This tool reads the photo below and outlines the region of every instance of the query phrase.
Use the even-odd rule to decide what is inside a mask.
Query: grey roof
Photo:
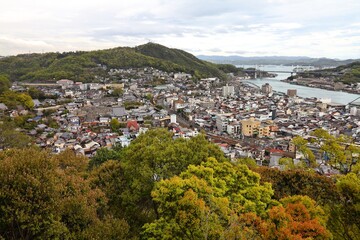
[[[112,115],[116,117],[122,117],[127,115],[128,114],[124,107],[113,107],[112,110]]]
[[[35,106],[37,106],[41,105],[41,102],[37,99],[33,99],[33,102]]]
[[[8,109],[6,105],[4,103],[0,103],[0,110],[7,110]]]

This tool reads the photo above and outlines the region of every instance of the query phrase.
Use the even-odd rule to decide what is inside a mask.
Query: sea
[[[280,81],[281,80],[285,79],[291,75],[291,73],[277,73],[278,75],[274,78],[259,78],[250,80],[246,80],[260,87],[265,83],[269,83],[272,87],[274,91],[286,93],[288,89],[296,89],[298,97],[311,98],[315,97],[319,99],[330,99],[334,103],[347,104],[353,101],[358,98],[360,98],[360,94],[354,94],[343,92],[337,91],[333,91],[322,89],[296,85]],[[255,67],[259,70],[268,71],[287,71],[291,72],[296,66],[271,65],[262,65],[258,66],[250,65],[239,65],[236,67],[251,68]],[[356,102],[360,102],[360,99],[356,101]]]

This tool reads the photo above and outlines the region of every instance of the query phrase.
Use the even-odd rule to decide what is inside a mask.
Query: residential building
[[[261,89],[262,93],[267,95],[272,94],[273,90],[271,85],[268,83],[264,83],[266,84],[262,85]]]
[[[234,96],[235,91],[234,90],[234,86],[230,86],[226,85],[227,86],[223,86],[222,89],[222,93],[223,97],[230,97]]]
[[[241,133],[241,124],[239,122],[235,121],[231,122],[227,125],[227,133],[230,135],[237,135]]]
[[[66,89],[73,86],[74,85],[74,81],[66,79],[60,79],[62,80],[58,80],[56,83],[60,85],[62,88],[62,89]]]
[[[261,124],[261,122],[252,117],[252,118],[244,120],[241,121],[242,127],[242,132],[243,136],[250,137],[251,137],[258,133],[259,128]]]
[[[295,89],[288,89],[287,91],[287,95],[290,97],[294,97],[297,96],[297,90]]]
[[[228,122],[228,118],[225,115],[219,114],[216,117],[216,126],[218,130],[218,131],[223,132],[227,131]]]

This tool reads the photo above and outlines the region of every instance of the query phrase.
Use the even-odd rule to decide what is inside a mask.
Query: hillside
[[[335,67],[344,65],[349,64],[360,60],[358,59],[352,59],[342,60],[326,58],[311,58],[307,59],[303,59],[286,65],[294,65],[305,66],[324,67]]]
[[[205,73],[209,74],[213,76],[223,77],[223,73],[221,72],[216,64],[204,61],[197,58],[193,55],[189,53],[182,50],[176,49],[171,49],[163,46],[159,44],[151,43],[147,43],[147,44],[136,47],[135,50],[140,53],[144,55],[160,59],[166,60],[184,67],[192,71],[190,71],[193,75],[195,69],[200,73]]]
[[[219,69],[217,65],[204,61],[198,59],[194,56],[184,51],[176,49],[171,49],[157,44],[150,43],[133,48],[127,47],[121,47],[105,50],[69,52],[62,53],[28,54],[6,57],[0,59],[0,74],[7,74],[12,81],[53,81],[64,78],[72,79],[78,81],[89,82],[95,80],[95,76],[103,77],[107,76],[108,69],[113,68],[131,68],[152,67],[169,72],[175,72],[182,71],[194,74],[197,77],[218,77],[225,80],[226,75]]]
[[[356,83],[360,83],[360,61],[359,61],[348,64],[339,66],[335,68],[320,70],[311,71],[298,74],[297,77],[301,77],[305,78],[312,77],[318,78],[323,77],[332,77],[335,81],[340,82],[346,83],[347,84]]]

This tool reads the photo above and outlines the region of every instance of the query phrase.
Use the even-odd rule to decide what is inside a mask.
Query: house
[[[122,136],[118,137],[115,141],[120,144],[121,144],[122,147],[126,147],[129,146],[131,141],[125,136]]]
[[[136,120],[129,120],[127,123],[127,128],[131,131],[136,131],[136,132],[138,131],[140,127]]]
[[[128,114],[124,107],[120,106],[116,106],[118,107],[113,107],[112,110],[112,116],[118,118],[125,120],[127,119],[128,115]]]
[[[5,111],[9,109],[8,108],[4,103],[0,103],[0,115],[4,114]]]
[[[66,79],[62,79],[56,82],[56,83],[62,87],[62,89],[66,89],[73,86],[74,85],[74,81]]]
[[[179,99],[179,100],[174,101],[174,105],[173,107],[175,111],[182,109],[184,109],[187,105],[183,100]]]
[[[37,99],[33,99],[34,107],[38,107],[41,106],[41,102]]]
[[[110,122],[110,118],[108,117],[104,117],[100,116],[99,119],[100,124],[104,125],[108,125]]]
[[[235,121],[231,122],[231,123],[227,125],[227,133],[231,135],[234,135],[232,134],[236,135],[240,134],[241,130],[241,124],[239,122]]]

